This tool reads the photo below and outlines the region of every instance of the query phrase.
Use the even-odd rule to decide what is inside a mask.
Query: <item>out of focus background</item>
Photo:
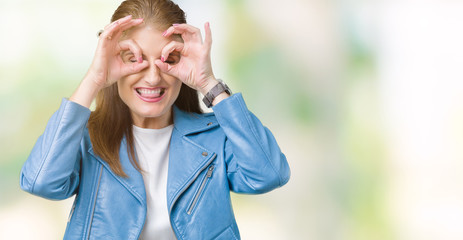
[[[463,2],[448,0],[413,1],[409,0],[289,0],[285,1],[269,0],[176,0],[187,13],[189,23],[201,28],[206,20],[211,22],[214,42],[212,57],[215,75],[224,79],[235,92],[242,92],[249,107],[275,135],[291,166],[292,178],[286,186],[264,195],[232,195],[242,239],[389,240],[422,240],[463,239]],[[35,141],[42,132],[48,119],[58,107],[62,97],[69,97],[81,80],[90,64],[97,43],[96,32],[107,24],[113,12],[121,1],[105,0],[0,1],[0,239],[62,239],[73,198],[60,202],[45,200],[19,190],[19,172]]]

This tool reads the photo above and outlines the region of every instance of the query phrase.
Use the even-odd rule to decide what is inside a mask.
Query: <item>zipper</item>
[[[94,211],[96,206],[96,202],[99,190],[100,184],[103,168],[100,164],[100,166],[101,170],[100,171],[98,179],[96,192],[95,195],[92,209],[91,216],[87,232],[87,238],[85,239],[89,239],[90,235],[91,228],[94,214]]]
[[[169,208],[169,215],[172,211],[172,209],[178,199],[188,188],[191,184],[190,182],[190,184],[182,188],[180,192],[176,194],[175,198],[173,199],[172,203]],[[205,166],[206,169],[216,157],[216,154],[214,153],[210,160],[205,164],[206,168]],[[201,171],[204,169],[199,170]]]
[[[202,181],[200,186],[196,194],[195,195],[191,204],[187,211],[187,215],[191,215],[192,211],[196,205],[201,195],[201,194],[205,187],[208,181],[212,176],[213,171],[214,169],[214,165],[211,165],[208,169],[206,174]]]
[[[68,220],[67,222],[69,223],[73,215],[76,205],[77,199],[74,199],[73,205],[72,206],[71,211],[69,215]]]
[[[176,225],[173,220],[171,215],[172,213],[172,209],[175,204],[180,196],[186,191],[191,184],[191,183],[187,186],[183,187],[179,193],[177,193],[172,202],[172,203],[169,208],[169,218],[170,222],[175,234],[177,237],[178,239],[180,234],[177,232],[179,231],[176,226]],[[212,163],[216,157],[216,155],[214,152],[213,156],[209,159],[205,165],[206,167]]]

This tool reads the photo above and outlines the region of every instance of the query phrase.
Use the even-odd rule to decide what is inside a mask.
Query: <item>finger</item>
[[[114,39],[118,39],[122,33],[124,31],[143,22],[143,19],[131,19],[130,15],[126,17],[118,20],[107,26],[103,32],[100,36],[100,38],[105,39],[111,40]]]
[[[162,49],[161,54],[161,61],[164,62],[166,61],[171,53],[175,51],[180,52],[182,52],[184,45],[183,43],[176,41],[171,41]]]
[[[115,25],[116,25],[129,21],[131,18],[132,20],[132,15],[128,15],[124,17],[117,20],[113,22],[112,22],[104,27],[104,30],[107,30]]]
[[[205,26],[205,38],[204,43],[208,48],[210,50],[212,43],[212,36],[210,27],[210,23],[208,22],[206,22],[204,28]]]
[[[121,72],[122,76],[126,76],[128,75],[137,73],[149,66],[149,65],[148,61],[145,60],[140,63],[136,62],[137,63],[131,63],[123,64],[121,68]]]
[[[119,43],[120,50],[123,51],[129,50],[134,55],[137,60],[138,64],[139,63],[143,62],[142,51],[138,44],[133,40],[132,39],[128,39],[120,42]]]
[[[128,16],[121,18],[105,26],[104,30],[100,35],[100,39],[106,39],[111,40],[113,37],[113,32],[116,27],[123,23],[130,21],[132,18],[131,14],[130,16],[129,14]]]
[[[156,59],[154,63],[161,71],[161,72],[166,73],[177,78],[178,78],[177,70],[175,66],[161,61],[162,60]]]
[[[128,22],[122,23],[117,26],[115,30],[114,28],[115,33],[114,33],[116,37],[114,38],[119,38],[122,33],[127,30],[140,24],[144,22],[144,19],[140,18],[141,19],[133,19]]]
[[[197,28],[187,24],[174,24],[174,25],[168,28],[163,34],[163,36],[168,37],[169,37],[173,34],[180,34],[185,41],[193,40],[195,41],[202,42],[202,39],[200,29]]]

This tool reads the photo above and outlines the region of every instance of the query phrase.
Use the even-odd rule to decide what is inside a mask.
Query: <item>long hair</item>
[[[116,174],[123,177],[127,177],[120,162],[119,150],[123,139],[125,137],[130,160],[134,167],[139,171],[142,169],[136,159],[132,126],[133,123],[130,110],[126,104],[121,99],[118,93],[117,83],[110,86],[103,89],[97,94],[96,101],[96,109],[91,114],[88,123],[89,132],[94,152],[109,164],[112,171]],[[184,11],[176,4],[169,0],[125,0],[117,9],[111,18],[111,22],[131,14],[133,18],[143,18],[146,24],[151,24],[163,31],[175,23],[186,23],[186,17]],[[179,95],[174,104],[180,109],[187,112],[201,113],[201,110],[197,91],[182,83]]]

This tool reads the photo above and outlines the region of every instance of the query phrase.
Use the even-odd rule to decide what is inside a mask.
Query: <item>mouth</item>
[[[138,97],[142,100],[146,102],[157,102],[161,100],[166,92],[166,88],[159,87],[157,88],[136,88],[135,90],[137,94]]]

